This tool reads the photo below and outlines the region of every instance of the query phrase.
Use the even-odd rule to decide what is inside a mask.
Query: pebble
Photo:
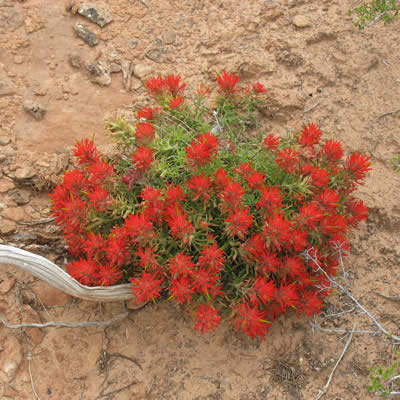
[[[139,41],[134,39],[128,42],[128,46],[130,49],[134,49],[138,46],[139,42]]]
[[[39,96],[43,96],[47,95],[48,91],[48,89],[46,88],[40,87],[36,87],[38,88],[34,89],[34,95]]]
[[[81,68],[81,57],[79,55],[75,54],[71,54],[68,56],[68,60],[71,66],[78,69]]]
[[[10,180],[6,179],[7,180],[1,180],[0,183],[0,193],[6,193],[10,190],[14,189],[15,187],[14,183]]]
[[[122,69],[120,64],[116,63],[114,63],[114,62],[110,64],[110,73],[116,73],[121,72]]]
[[[29,203],[30,199],[30,192],[26,190],[22,189],[14,189],[16,190],[12,190],[8,193],[11,198],[18,204],[16,205],[23,205]]]
[[[151,66],[143,64],[136,64],[134,68],[134,74],[137,78],[142,79],[143,79],[147,76],[152,73],[153,69]]]
[[[77,11],[79,15],[86,17],[87,19],[103,28],[105,26],[112,22],[113,20],[112,16],[105,10],[101,8],[96,5],[89,3],[81,3]]]
[[[16,64],[20,64],[24,63],[24,57],[20,55],[17,55],[13,57],[13,62]]]
[[[33,178],[35,175],[36,177],[36,172],[32,167],[26,166],[24,166],[19,168],[15,171],[14,176],[17,180],[25,180]]]
[[[163,38],[163,42],[168,45],[174,43],[176,39],[176,33],[173,31],[168,31],[164,33]]]
[[[11,138],[8,136],[4,135],[0,135],[0,146],[4,146],[8,145],[11,141]]]
[[[16,223],[14,221],[6,220],[4,220],[4,219],[0,221],[0,233],[6,235],[11,233],[15,231],[16,227]]]
[[[145,56],[151,60],[158,63],[162,62],[165,58],[167,51],[165,48],[161,47],[157,47],[149,50],[145,53]]]
[[[7,81],[1,81],[0,84],[0,98],[3,97],[13,95],[17,92],[16,91],[14,86],[11,82]]]
[[[32,115],[35,119],[39,120],[43,119],[46,113],[46,109],[41,105],[38,103],[34,102],[30,100],[26,100],[23,105],[24,110],[28,113]]]
[[[74,27],[74,30],[77,36],[82,39],[85,43],[92,47],[96,46],[98,44],[98,40],[96,34],[90,31],[85,25],[77,23]]]
[[[0,294],[3,295],[7,294],[14,286],[16,282],[16,278],[14,276],[5,280],[0,283]]]
[[[2,218],[3,217],[14,222],[24,221],[27,217],[27,216],[23,208],[19,207],[9,207],[1,211]]]
[[[296,15],[293,19],[292,21],[293,25],[297,27],[298,28],[304,28],[309,27],[311,26],[311,22],[310,19],[305,16],[301,15]]]
[[[13,334],[7,335],[3,344],[3,351],[1,352],[0,365],[1,377],[5,382],[9,382],[14,378],[16,373],[19,366],[22,361],[22,350],[21,346],[19,342]]]
[[[97,62],[89,64],[87,68],[88,68],[90,75],[90,80],[94,83],[98,84],[101,86],[108,86],[110,85],[112,80],[111,78],[109,65],[106,62],[102,61],[97,61]]]

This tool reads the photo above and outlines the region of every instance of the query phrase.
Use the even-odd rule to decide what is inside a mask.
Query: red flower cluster
[[[305,250],[312,248],[320,266],[330,275],[336,274],[338,263],[334,255],[338,248],[347,249],[346,233],[367,218],[367,209],[362,201],[354,198],[353,193],[370,169],[370,159],[357,152],[344,159],[341,143],[331,139],[322,142],[322,131],[311,123],[290,143],[272,134],[263,138],[260,149],[254,149],[254,145],[210,133],[206,121],[193,121],[189,103],[182,107],[184,84],[177,75],[164,78],[157,76],[145,83],[149,93],[158,100],[163,110],[146,107],[137,113],[138,121],[133,139],[134,145],[111,166],[88,139],[77,144],[74,151],[79,167],[67,173],[51,195],[54,215],[63,229],[73,259],[68,266],[68,273],[83,284],[93,286],[131,281],[133,294],[139,302],[155,301],[164,291],[168,291],[171,299],[188,307],[195,319],[195,328],[202,333],[215,329],[221,321],[221,310],[229,308],[235,326],[251,337],[264,337],[274,319],[293,309],[311,315],[320,311],[330,288],[326,278],[303,254]],[[235,96],[254,96],[267,90],[257,82],[243,92],[236,87],[240,77],[224,71],[217,79],[221,98],[232,107]],[[172,119],[164,119],[166,112],[187,115],[184,124],[169,130],[164,125]],[[188,132],[187,147],[180,146],[183,131]],[[169,138],[177,131],[178,140]],[[193,133],[193,127],[200,127],[198,133]]]

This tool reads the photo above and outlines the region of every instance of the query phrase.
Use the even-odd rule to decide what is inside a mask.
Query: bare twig
[[[306,259],[311,260],[317,268],[319,272],[323,273],[330,283],[338,288],[352,300],[372,321],[378,328],[383,333],[389,338],[396,341],[400,342],[400,337],[393,334],[386,330],[368,310],[363,306],[360,303],[350,292],[347,288],[338,283],[335,279],[328,275],[324,269],[321,266],[315,256],[311,255],[311,253],[314,249],[313,248],[305,251],[303,255]],[[339,258],[339,262],[342,264],[342,268],[344,268],[342,258]]]
[[[327,390],[332,379],[335,371],[339,364],[343,358],[346,351],[349,346],[353,336],[355,326],[353,324],[353,328],[347,341],[341,354],[336,363],[329,376],[328,380],[323,388],[319,392],[316,398],[316,400],[318,400],[326,394]]]
[[[377,120],[379,120],[387,116],[389,116],[397,113],[400,112],[400,109],[396,110],[389,112],[383,114],[378,117]]]
[[[332,329],[322,328],[318,323],[310,321],[310,324],[313,330],[316,329],[320,330],[321,332],[336,333],[340,333],[347,334],[351,333],[358,334],[369,334],[374,336],[383,334],[383,332],[379,331],[374,331],[358,330],[340,329]]]
[[[373,293],[377,295],[387,299],[389,300],[396,301],[400,301],[400,296],[391,296],[387,295],[377,292],[374,291]]]
[[[23,225],[31,226],[35,225],[44,224],[54,221],[56,219],[53,217],[49,218],[45,218],[45,219],[28,222],[23,221],[17,222],[18,224]]]
[[[32,323],[10,324],[0,313],[0,320],[6,327],[11,329],[30,328],[63,327],[61,328],[81,328],[85,327],[98,326],[103,327],[111,325],[111,324],[128,316],[129,312],[124,312],[120,314],[107,321],[90,321],[73,323],[67,322],[51,321],[44,323]]]
[[[30,378],[32,389],[35,396],[37,400],[41,400],[35,389],[35,388],[31,371],[31,368],[30,363],[32,359],[32,354],[29,352],[27,356],[28,364],[28,370]]]
[[[303,113],[305,113],[309,112],[313,110],[321,104],[322,100],[319,100],[318,102],[309,108],[303,111]]]
[[[127,385],[113,391],[107,393],[103,393],[103,389],[100,393],[99,396],[97,396],[96,400],[99,399],[106,397],[111,397],[118,393],[130,388],[130,387],[140,382],[137,381],[132,381],[131,383]]]

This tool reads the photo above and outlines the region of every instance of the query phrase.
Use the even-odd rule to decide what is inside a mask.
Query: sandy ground
[[[183,0],[104,0],[114,22],[102,28],[75,13],[77,6],[66,12],[64,0],[0,0],[0,243],[14,245],[43,255],[62,265],[64,253],[63,244],[56,227],[50,224],[26,226],[17,223],[49,217],[49,206],[46,191],[68,165],[70,149],[77,139],[94,135],[97,145],[110,143],[104,123],[117,115],[132,118],[134,110],[148,102],[143,82],[150,74],[179,73],[188,84],[188,92],[202,82],[209,85],[223,69],[240,74],[244,83],[260,81],[269,89],[264,123],[266,131],[281,134],[310,122],[319,123],[328,136],[342,141],[347,152],[360,150],[373,158],[373,170],[358,195],[370,209],[369,219],[351,237],[353,250],[346,262],[347,274],[354,296],[377,317],[386,329],[399,334],[400,316],[398,304],[375,294],[399,295],[400,175],[389,165],[393,157],[400,154],[400,17],[388,27],[379,22],[364,31],[355,28],[346,11],[357,2],[342,0],[243,0],[239,1]],[[163,399],[186,400],[314,399],[327,380],[347,340],[341,333],[312,330],[309,319],[290,315],[275,322],[266,341],[252,341],[225,326],[213,334],[201,336],[192,329],[192,321],[176,305],[165,300],[130,312],[129,317],[107,328],[95,327],[75,329],[37,328],[13,330],[0,326],[0,396],[4,399]],[[74,300],[10,266],[0,266],[0,312],[11,323],[29,322],[106,320],[121,312],[121,304],[100,304]],[[325,399],[368,399],[368,369],[374,364],[388,364],[393,356],[390,340],[381,335],[355,334],[328,388]],[[367,318],[356,311],[349,299],[339,294],[328,297],[322,314],[315,319],[326,329],[376,330]],[[102,86],[93,82],[86,66],[98,61],[112,69],[110,85]],[[97,36],[98,44],[92,48],[75,35],[73,28],[76,23],[82,23]],[[25,101],[37,102],[47,113],[39,121],[23,109]],[[121,66],[126,72],[133,69],[134,75],[124,81]]]

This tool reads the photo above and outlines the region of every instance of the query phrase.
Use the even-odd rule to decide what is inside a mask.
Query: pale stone
[[[298,28],[303,28],[310,27],[311,25],[311,21],[305,16],[301,15],[297,15],[293,18],[292,23]]]

